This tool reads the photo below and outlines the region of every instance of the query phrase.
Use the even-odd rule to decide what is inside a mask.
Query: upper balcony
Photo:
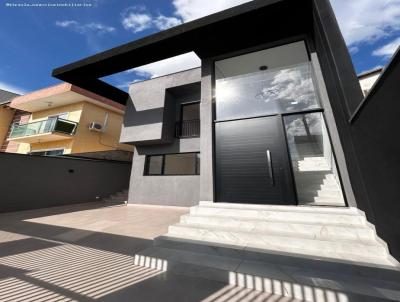
[[[46,120],[25,124],[20,125],[18,124],[13,124],[11,132],[8,141],[15,141],[23,143],[31,143],[46,142],[70,139],[74,137],[78,123],[64,119],[58,118],[50,118]]]
[[[199,137],[200,135],[200,121],[199,119],[195,119],[193,120],[185,120],[177,122],[175,127],[175,137],[178,138],[190,138]]]

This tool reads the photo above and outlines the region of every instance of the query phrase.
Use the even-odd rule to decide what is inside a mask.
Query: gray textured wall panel
[[[200,81],[200,68],[197,68],[153,79],[132,84],[129,90],[130,99],[128,101],[120,138],[120,143],[162,143],[171,142],[173,138],[171,134],[173,125],[168,124],[170,122],[169,115],[174,110],[170,108],[174,103],[168,94],[168,89],[195,83]],[[163,125],[167,121],[168,125]]]
[[[136,150],[132,164],[132,169],[129,192],[129,203],[166,205],[171,206],[192,206],[198,204],[199,200],[199,187],[200,177],[196,175],[174,176],[144,176],[145,155],[139,155]],[[153,153],[163,153],[158,149],[154,149]],[[187,149],[187,152],[196,150]],[[198,139],[193,139],[193,143],[197,140],[198,144]]]
[[[0,176],[0,190],[1,194],[0,203],[0,212],[42,208],[70,204],[96,201],[96,196],[105,197],[122,190],[128,188],[131,167],[131,163],[77,159],[33,156],[16,154],[0,153],[0,166],[2,172]]]

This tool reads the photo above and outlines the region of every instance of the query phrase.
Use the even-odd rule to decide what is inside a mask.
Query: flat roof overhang
[[[128,97],[127,93],[99,79],[100,78],[137,67],[193,51],[202,59],[216,56],[287,38],[311,33],[313,25],[313,6],[312,0],[255,0],[172,28],[94,55],[73,63],[54,69],[52,75],[57,78],[65,81],[122,104],[126,103]]]
[[[68,105],[85,101],[121,114],[125,111],[125,106],[116,102],[94,93],[68,83],[63,83],[57,85],[34,91],[30,93],[14,98],[9,106],[16,109],[32,113]]]

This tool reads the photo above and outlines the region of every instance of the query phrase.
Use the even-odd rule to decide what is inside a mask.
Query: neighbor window
[[[32,155],[51,156],[56,156],[63,155],[64,151],[64,149],[55,149],[53,150],[47,150],[37,151],[33,151],[28,154]]]
[[[180,153],[178,154],[150,155],[146,157],[145,175],[199,175],[200,161],[200,153]]]

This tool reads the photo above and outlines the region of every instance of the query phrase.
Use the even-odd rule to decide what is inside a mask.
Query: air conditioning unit
[[[103,130],[103,125],[99,123],[93,122],[92,121],[89,125],[89,130],[92,131],[102,132]]]

